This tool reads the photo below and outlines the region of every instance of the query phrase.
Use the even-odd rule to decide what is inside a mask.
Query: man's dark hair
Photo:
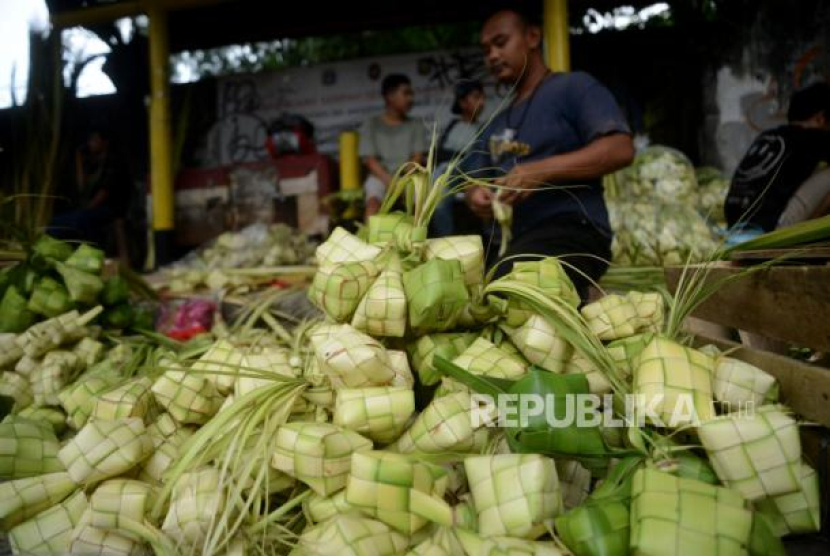
[[[789,122],[799,122],[807,120],[820,113],[824,113],[826,117],[830,117],[830,84],[824,82],[820,82],[809,86],[798,91],[793,94],[790,100],[787,116]]]
[[[389,74],[382,80],[381,87],[381,92],[384,97],[393,92],[403,85],[411,85],[411,82],[408,76],[403,74]]]
[[[498,13],[503,12],[510,12],[514,13],[525,27],[542,27],[542,20],[539,2],[515,1],[509,2],[503,1],[490,3],[490,7],[485,22]]]

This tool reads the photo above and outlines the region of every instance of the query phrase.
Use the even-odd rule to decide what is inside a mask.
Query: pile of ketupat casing
[[[606,198],[611,226],[614,232],[614,239],[612,244],[613,262],[620,265],[643,266],[667,266],[708,260],[717,244],[705,217],[716,210],[709,187],[700,189],[692,163],[679,151],[664,146],[652,146],[639,153],[631,166],[606,179]]]
[[[21,260],[0,269],[0,333],[20,333],[39,321],[56,317],[74,310],[84,311],[100,305],[104,308],[95,321],[112,329],[122,329],[133,325],[148,326],[146,315],[129,303],[130,284],[118,273],[108,277],[103,276],[105,256],[103,251],[87,244],[74,245],[44,234],[25,246],[15,245],[19,250]]]
[[[189,253],[184,258],[160,271],[163,280],[159,281],[163,288],[174,293],[190,293],[202,287],[215,290],[247,287],[258,278],[274,278],[257,270],[262,268],[287,267],[313,264],[315,244],[297,230],[283,224],[271,224],[256,223],[236,232],[224,232],[206,245]]]
[[[369,220],[365,240],[338,228],[316,252],[319,268],[309,293],[326,318],[285,330],[261,313],[269,328],[260,331],[248,321],[211,345],[159,348],[141,369],[106,385],[117,372],[90,366],[67,385],[55,385],[44,375],[38,388],[56,395],[30,411],[66,414],[59,433],[18,409],[2,426],[0,461],[3,477],[0,516],[16,554],[135,554],[150,548],[158,554],[431,555],[551,555],[784,554],[778,537],[819,528],[818,483],[815,471],[803,461],[796,420],[776,400],[776,381],[764,371],[715,351],[688,348],[678,330],[699,282],[691,273],[668,308],[657,293],[609,295],[584,307],[557,259],[516,263],[509,275],[491,282],[484,274],[483,249],[479,237],[426,238],[426,223],[446,184],[429,185],[428,172],[418,167],[399,177],[382,214]],[[629,393],[646,421],[616,427],[593,421],[569,423],[567,401],[589,393],[610,395],[591,415],[622,413]],[[41,356],[43,336],[54,346],[79,339],[51,332],[4,338],[1,364],[11,376],[24,355]],[[487,404],[476,392],[495,398],[509,394],[547,395],[556,424],[539,414],[509,422],[516,407]],[[408,215],[387,212],[396,195],[405,194]]]

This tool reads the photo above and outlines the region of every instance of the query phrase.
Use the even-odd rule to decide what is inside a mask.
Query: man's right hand
[[[465,195],[467,203],[473,213],[480,218],[487,220],[493,218],[493,209],[492,204],[494,197],[494,193],[488,189],[483,187],[475,186],[467,189]]]

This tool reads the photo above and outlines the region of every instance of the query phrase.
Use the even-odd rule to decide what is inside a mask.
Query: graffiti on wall
[[[717,102],[719,117],[716,133],[717,163],[728,173],[732,172],[758,133],[786,123],[787,100],[793,92],[817,81],[830,80],[830,60],[826,46],[820,42],[807,45],[794,52],[785,69],[777,74],[769,70],[740,76],[729,67],[721,68],[717,76]]]
[[[424,122],[425,134],[435,122],[440,126],[451,118],[450,110],[454,85],[460,80],[474,78],[483,81],[492,105],[507,92],[497,87],[488,73],[479,48],[355,60],[253,75],[225,77],[217,81],[217,119],[209,133],[204,166],[217,166],[264,159],[266,155],[265,143],[268,123],[285,113],[302,115],[315,126],[315,137],[319,151],[331,154],[337,151],[339,133],[356,128],[368,117],[383,110],[383,103],[380,94],[380,81],[390,73],[405,73],[412,79],[415,99],[412,116]]]

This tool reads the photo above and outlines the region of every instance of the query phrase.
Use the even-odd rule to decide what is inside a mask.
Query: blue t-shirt
[[[597,138],[614,133],[630,133],[624,115],[610,92],[594,78],[583,72],[550,74],[538,87],[534,94],[511,107],[503,109],[486,128],[464,161],[462,167],[468,174],[478,177],[494,178],[506,174],[515,165],[581,149]],[[537,191],[514,207],[513,234],[519,236],[547,221],[567,215],[583,216],[609,237],[611,233],[600,178],[589,182],[545,184],[564,187]]]

